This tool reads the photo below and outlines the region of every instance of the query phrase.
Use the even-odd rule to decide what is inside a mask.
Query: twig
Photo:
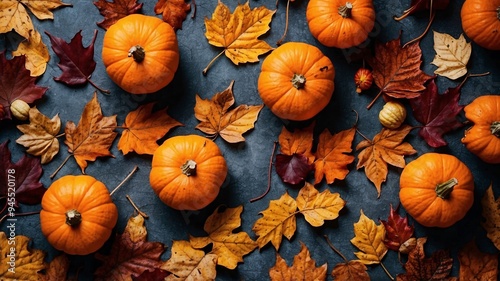
[[[96,85],[90,78],[90,75],[86,80],[95,88],[100,91],[100,92],[104,94],[109,95],[111,92],[108,90],[103,89]]]
[[[391,280],[395,280],[394,278],[387,269],[381,261],[380,260],[380,264],[383,269],[387,275],[390,279]]]
[[[41,212],[39,211],[35,211],[33,212],[17,213],[16,212],[15,216],[26,216],[31,215],[38,214]],[[10,216],[10,214],[5,214],[4,216],[0,218],[0,223],[2,223],[6,218]]]
[[[141,216],[145,218],[149,218],[149,216],[138,208],[138,207],[133,201],[129,195],[126,195],[126,197],[132,206]]]
[[[268,183],[266,191],[264,193],[257,197],[250,199],[250,203],[251,201],[252,203],[261,199],[267,195],[270,190],[271,186],[271,185],[272,165],[278,141],[274,141],[274,143],[271,157],[270,158],[269,166],[268,171]]]
[[[434,10],[431,14],[428,25],[427,26],[423,33],[417,37],[404,44],[402,48],[404,48],[408,46],[408,45],[420,40],[421,39],[426,35],[429,30],[432,23],[435,17],[435,13]]]
[[[193,19],[195,18],[196,12],[196,5],[197,7],[196,2],[197,1],[193,0],[192,1],[191,5],[193,6],[193,13],[191,17]]]
[[[368,138],[362,133],[357,129],[356,128],[356,132],[361,135],[364,139],[371,142],[372,141]]]
[[[50,179],[53,179],[60,170],[66,163],[73,154],[69,154],[64,160],[60,166],[50,175]]]
[[[65,136],[65,133],[62,133],[57,135],[56,134],[55,138],[59,138],[60,137]]]
[[[284,32],[282,36],[276,43],[277,46],[281,45],[286,36],[288,28],[289,22],[289,10],[290,0],[287,0],[287,3],[285,17],[285,27]]]
[[[368,104],[366,108],[369,110],[374,104],[379,97],[383,94],[383,90],[381,89],[374,99],[371,101],[369,105]]]
[[[346,257],[336,248],[330,240],[327,235],[324,235],[324,237],[326,240],[331,249],[336,253],[347,263],[348,263],[348,261]]]
[[[110,196],[112,196],[126,181],[138,170],[138,166],[136,164],[133,169],[114,189],[110,192]]]

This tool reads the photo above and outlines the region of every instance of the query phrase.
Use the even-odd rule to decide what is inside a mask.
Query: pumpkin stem
[[[435,189],[437,196],[443,199],[447,199],[453,190],[454,186],[458,184],[458,180],[456,178],[452,178],[447,181],[439,184],[438,184]]]
[[[351,16],[351,12],[353,7],[352,3],[348,2],[346,2],[345,5],[339,7],[338,10],[339,15],[343,17],[344,18],[350,18]]]
[[[496,10],[497,12],[497,19],[500,20],[500,6],[499,7],[498,6]]]
[[[499,138],[500,138],[500,121],[495,121],[490,125],[490,129],[492,133],[492,134]]]
[[[141,62],[144,60],[145,56],[145,52],[144,48],[139,45],[137,45],[132,47],[131,47],[128,54],[128,57],[133,57],[133,59],[137,62]]]
[[[80,213],[75,209],[73,209],[66,212],[66,224],[67,224],[72,227],[74,227],[80,224],[82,219],[81,213]]]
[[[182,173],[186,175],[187,176],[191,176],[196,174],[196,167],[197,163],[193,160],[189,160],[181,166]]]
[[[294,74],[291,81],[294,88],[295,87],[297,89],[301,89],[305,86],[306,80],[305,76],[301,74]]]

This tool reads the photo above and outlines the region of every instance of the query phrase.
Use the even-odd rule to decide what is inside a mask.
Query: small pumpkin
[[[445,154],[435,153],[425,153],[405,166],[400,177],[400,190],[399,195],[401,204],[409,214],[420,224],[427,227],[449,227],[464,217],[473,204],[474,196],[474,185],[472,173],[464,163],[454,156]]]
[[[168,139],[154,152],[152,163],[152,168],[150,174],[150,183],[152,188],[162,201],[167,205],[178,210],[198,210],[204,208],[216,198],[227,175],[227,167],[226,162],[218,146],[211,140],[201,136],[195,135],[189,135],[185,136],[175,136]]]
[[[383,107],[379,114],[379,120],[382,125],[387,128],[391,129],[395,129],[401,126],[406,118],[407,112],[405,107],[401,103],[393,101],[388,101]]]
[[[355,74],[354,76],[354,80],[356,87],[356,92],[359,94],[366,90],[370,89],[373,83],[373,76],[372,71],[366,68],[359,68]]]
[[[296,121],[303,121],[312,118],[322,110],[329,102],[332,96],[334,89],[334,83],[335,71],[334,66],[330,59],[322,53],[320,49],[310,44],[299,42],[287,42],[277,48],[269,55],[263,61],[260,74],[258,78],[258,92],[265,105],[277,116],[281,118]]]
[[[463,29],[466,35],[473,41],[484,48],[492,50],[500,50],[500,0],[466,0],[463,5],[461,11],[461,20]]]
[[[472,102],[464,107],[465,117],[473,123],[473,126],[467,129],[464,136],[461,141],[465,144],[466,148],[485,162],[492,164],[496,164],[500,163],[500,96],[496,95],[484,95],[478,97]]]
[[[16,99],[11,103],[10,108],[12,114],[16,119],[21,120],[27,120],[29,117],[29,113],[30,107],[25,101],[18,99]]]
[[[175,31],[171,26],[160,19],[156,17],[137,14],[131,14],[119,20],[108,29],[104,35],[102,53],[102,58],[108,74],[113,81],[124,90],[133,94],[146,94],[155,92],[166,86],[172,81],[179,64],[179,56],[178,43]]]
[[[66,175],[55,181],[51,185],[44,194],[41,204],[42,208],[40,215],[40,219],[41,231],[53,247],[66,253],[74,255],[86,255],[94,252],[101,248],[110,236],[118,218],[118,213],[116,205],[112,201],[109,191],[103,183],[88,175]]]
[[[356,46],[365,41],[373,28],[375,23],[375,12],[372,0],[310,0],[307,5],[306,16],[311,34],[322,44],[329,47],[348,48]]]

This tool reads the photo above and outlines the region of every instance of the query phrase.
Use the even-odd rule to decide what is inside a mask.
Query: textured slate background
[[[283,184],[273,170],[271,191],[263,200],[253,203],[248,201],[263,192],[267,185],[267,172],[272,148],[285,122],[274,116],[268,109],[264,107],[253,130],[245,135],[246,142],[235,145],[227,144],[220,138],[216,140],[228,162],[229,174],[224,186],[215,202],[200,212],[180,212],[163,205],[149,187],[150,156],[131,155],[123,156],[114,143],[111,150],[116,157],[99,159],[88,166],[86,172],[102,181],[111,189],[119,183],[136,164],[140,169],[113,197],[119,209],[119,220],[115,230],[122,233],[127,219],[135,212],[124,196],[128,193],[145,213],[151,216],[146,222],[150,241],[162,241],[168,248],[162,259],[169,258],[172,240],[188,240],[188,234],[203,236],[203,223],[218,205],[224,204],[230,207],[244,205],[241,229],[255,238],[251,228],[271,199],[278,199],[286,190],[295,198],[299,189]],[[185,125],[171,131],[167,136],[202,133],[194,129],[198,122],[193,115],[196,94],[208,99],[235,80],[234,89],[236,104],[261,104],[256,82],[260,69],[260,63],[235,66],[225,57],[219,58],[205,77],[202,73],[203,68],[221,50],[209,45],[204,36],[204,17],[210,17],[217,4],[216,0],[197,0],[196,16],[191,12],[178,33],[181,61],[173,82],[161,91],[150,95],[131,95],[118,88],[107,76],[100,55],[104,31],[95,24],[103,19],[91,1],[66,0],[74,6],[55,10],[53,21],[33,20],[46,44],[51,44],[44,31],[69,41],[79,30],[83,30],[84,46],[88,45],[95,29],[99,31],[95,47],[96,69],[91,80],[103,88],[111,90],[111,95],[97,95],[105,116],[117,114],[118,123],[122,124],[128,112],[147,102],[159,101],[160,105],[169,107],[168,114]],[[317,186],[320,191],[328,188],[334,192],[339,192],[347,204],[337,220],[328,222],[322,227],[314,228],[307,224],[301,215],[297,217],[298,228],[291,241],[284,239],[279,252],[290,265],[300,249],[300,242],[304,242],[319,265],[327,262],[329,274],[334,265],[343,261],[327,245],[322,235],[327,235],[348,259],[355,259],[353,252],[358,250],[348,241],[354,236],[352,224],[358,221],[360,208],[373,220],[387,219],[390,204],[396,206],[399,202],[398,194],[400,169],[391,168],[379,199],[372,183],[368,181],[363,170],[355,170],[356,158],[346,179],[329,186],[324,183]],[[337,71],[335,93],[329,105],[317,117],[317,133],[327,127],[334,133],[351,127],[355,119],[353,109],[359,113],[358,129],[371,139],[382,128],[376,117],[383,104],[382,98],[368,111],[365,107],[377,93],[375,89],[362,95],[356,94],[352,76],[363,62],[350,59],[359,49],[341,50],[322,46],[310,34],[305,17],[306,0],[298,0],[290,4],[290,24],[286,41],[308,42],[319,47],[333,62]],[[463,243],[476,239],[483,251],[498,253],[480,225],[480,199],[492,181],[497,197],[500,180],[499,165],[486,165],[465,149],[460,140],[464,132],[464,127],[445,136],[450,145],[439,149],[432,149],[412,131],[407,140],[418,150],[418,154],[407,158],[407,162],[426,152],[432,151],[453,154],[466,163],[473,172],[476,186],[475,204],[466,217],[454,226],[445,229],[425,228],[415,223],[417,237],[428,236],[427,249],[429,254],[438,249],[449,249],[454,258]],[[91,99],[94,89],[90,86],[71,88],[52,80],[61,73],[57,65],[58,59],[50,48],[51,58],[47,70],[36,84],[49,88],[44,98],[36,103],[40,111],[50,117],[59,114],[63,123],[70,120],[77,122],[86,103]],[[377,17],[376,25],[366,44],[372,44],[376,39],[384,42],[395,38],[401,33],[403,43],[419,35],[428,23],[428,13],[421,13],[396,23],[392,18],[410,6],[410,0],[390,1],[374,0]],[[460,104],[469,104],[475,97],[488,93],[497,93],[500,86],[500,72],[498,68],[498,52],[488,51],[474,44],[469,67],[472,73],[492,72],[489,76],[469,79],[463,87]],[[276,250],[268,245],[263,249],[252,252],[236,270],[218,269],[218,280],[262,280],[268,278],[268,270],[275,263]],[[459,15],[463,1],[452,1],[447,10],[438,12],[431,29],[458,37],[462,32]],[[32,246],[46,251],[50,260],[59,253],[48,244],[39,229],[39,216],[19,218],[16,232],[33,238]],[[16,162],[26,150],[14,142],[21,134],[15,127],[19,121],[1,122],[0,143],[10,139],[9,147]],[[269,32],[261,38],[274,46],[284,30],[286,1],[280,0]],[[80,280],[90,280],[93,272],[99,264],[90,256],[72,257],[73,274],[81,266]],[[434,56],[432,31],[421,40],[423,55],[422,70],[431,75],[436,67],[430,64]],[[43,184],[48,188],[52,181],[49,176],[68,154],[65,145],[61,145],[60,152],[51,163],[44,165]],[[396,253],[389,251],[383,262],[393,275],[404,272]],[[70,174],[81,174],[75,160],[70,160],[55,178]],[[369,266],[368,271],[373,281],[387,278],[380,266]],[[459,83],[439,76],[437,81],[440,92]],[[262,5],[275,10],[275,0],[253,0],[249,2],[252,8]],[[0,50],[15,48],[8,36],[0,35]],[[153,15],[154,1],[144,1],[143,14]],[[226,0],[225,4],[233,10],[240,1]],[[21,211],[39,210],[41,206],[22,206]],[[410,115],[406,122],[412,125],[419,125]],[[458,263],[455,259],[453,275],[458,275]],[[354,146],[363,139],[360,135],[356,135]],[[106,253],[109,243],[101,251]]]

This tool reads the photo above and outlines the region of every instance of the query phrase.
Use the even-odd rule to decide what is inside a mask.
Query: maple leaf
[[[106,30],[117,21],[122,18],[128,15],[140,12],[143,6],[143,3],[137,3],[137,0],[114,0],[110,1],[104,0],[99,0],[93,3],[98,9],[100,13],[104,18],[103,20],[97,23],[98,26]]]
[[[397,280],[400,281],[440,280],[445,281],[457,280],[453,277],[449,277],[453,263],[453,259],[449,257],[449,252],[442,250],[435,251],[429,258],[426,258],[424,248],[427,238],[423,237],[424,238],[418,238],[416,246],[408,255],[408,260],[404,265],[406,273],[397,275]]]
[[[7,238],[5,232],[0,232],[0,280],[16,280],[35,281],[39,280],[37,273],[45,268],[44,257],[45,259],[45,253],[41,250],[36,249],[32,250],[29,248],[30,238],[21,235],[17,235],[12,240],[11,237]],[[13,271],[8,269],[14,268],[16,269]],[[15,247],[14,251],[10,250]],[[13,243],[9,241],[15,241]]]
[[[485,220],[481,222],[482,226],[486,230],[487,236],[493,243],[497,249],[500,249],[500,226],[498,223],[500,220],[500,199],[495,199],[492,185],[490,184],[486,191],[481,200],[482,211],[482,215]]]
[[[319,184],[325,176],[327,184],[332,184],[336,179],[343,180],[349,172],[347,165],[353,162],[355,157],[347,154],[352,152],[352,143],[356,132],[355,128],[350,128],[352,129],[345,130],[333,135],[326,129],[320,134],[318,144],[315,155],[316,159],[314,163],[315,169],[315,184]]]
[[[325,220],[333,220],[337,218],[341,210],[345,206],[346,202],[341,198],[339,193],[332,193],[327,189],[320,193],[312,184],[306,182],[303,188],[300,190],[296,200],[297,207],[304,216],[306,221],[313,226],[316,227],[323,225]]]
[[[376,225],[374,221],[370,219],[360,209],[360,217],[357,223],[354,223],[354,229],[355,237],[350,240],[353,245],[362,251],[354,253],[363,264],[380,264],[388,250],[383,241],[386,233],[385,228],[383,224]]]
[[[464,246],[458,253],[458,257],[460,265],[459,280],[497,280],[498,272],[498,254],[494,254],[484,253],[479,250],[474,240],[472,240]]]
[[[4,114],[0,115],[0,120],[5,119],[12,119],[11,115],[10,106],[14,100],[20,99],[28,103],[32,103],[40,98],[44,95],[48,88],[38,86],[35,84],[36,78],[30,76],[30,72],[25,67],[25,56],[20,56],[7,60],[5,56],[5,52],[0,52],[0,65],[3,65],[0,69],[0,104],[3,108]]]
[[[395,251],[400,251],[400,247],[413,236],[414,231],[414,227],[408,224],[408,218],[405,216],[404,218],[399,215],[399,205],[395,210],[391,204],[390,208],[390,212],[389,216],[387,220],[381,220],[381,222],[384,226],[386,230],[386,235],[384,239],[384,243],[386,246],[388,248]]]
[[[162,20],[170,24],[175,30],[182,29],[182,24],[191,8],[190,4],[186,4],[184,0],[158,0],[154,8],[154,12],[157,14],[162,14]]]
[[[365,264],[357,260],[352,260],[354,261],[350,261],[343,263],[339,263],[334,267],[332,271],[332,275],[336,281],[349,281],[353,280],[360,281],[370,281],[370,277],[367,272],[367,268]]]
[[[17,143],[27,148],[27,153],[37,156],[41,156],[41,164],[45,164],[51,161],[55,155],[59,152],[59,142],[56,137],[60,131],[61,123],[59,116],[57,114],[51,119],[41,113],[35,106],[29,109],[29,124],[18,125],[17,128],[24,134],[15,141]]]
[[[252,240],[248,234],[244,232],[240,232],[234,233],[234,230],[241,226],[241,213],[243,209],[243,206],[239,206],[235,208],[226,208],[222,211],[220,205],[212,215],[207,218],[204,227],[205,232],[208,233],[208,237],[196,237],[190,236],[189,240],[193,247],[199,249],[203,248],[212,243],[212,248],[211,253],[218,256],[217,264],[230,269],[236,269],[238,262],[243,262],[243,257],[253,251],[257,246],[256,242]]]
[[[161,268],[172,273],[165,280],[171,281],[192,280],[215,280],[216,274],[216,266],[218,258],[216,254],[205,254],[205,251],[194,249],[191,245],[189,241],[175,241],[174,239],[171,251],[172,254],[169,260],[168,259]]]
[[[161,269],[156,268],[158,269],[156,269],[152,271],[145,271],[140,275],[137,277],[132,277],[132,281],[164,281],[170,274],[171,273],[165,270]]]
[[[406,9],[400,17],[396,17],[395,20],[401,20],[414,13],[426,10],[442,10],[446,9],[448,5],[450,0],[412,0],[410,8]]]
[[[139,107],[134,111],[130,112],[126,117],[124,124],[121,126],[125,129],[122,134],[118,144],[118,149],[122,151],[124,155],[128,154],[129,152],[133,151],[139,154],[147,154],[152,155],[159,146],[156,141],[163,137],[171,129],[178,126],[182,126],[182,124],[170,117],[166,112],[166,110],[160,110],[153,112],[154,103],[149,103]]]
[[[117,134],[114,130],[117,126],[116,119],[116,115],[108,117],[103,116],[100,105],[97,98],[97,93],[94,93],[93,97],[84,107],[80,121],[77,126],[73,121],[67,121],[65,129],[65,143],[68,147],[68,151],[74,156],[77,163],[80,167],[83,174],[88,164],[87,161],[95,161],[97,157],[113,156],[109,150],[110,147]]]
[[[66,281],[70,263],[68,256],[66,254],[62,254],[57,256],[50,262],[45,270],[44,274],[39,273],[38,275],[39,281]]]
[[[448,78],[454,80],[464,76],[467,72],[467,64],[470,58],[472,48],[471,43],[467,43],[462,33],[458,39],[453,38],[451,35],[434,31],[434,50],[436,51],[436,55],[431,63],[439,67],[434,72],[434,73]]]
[[[137,215],[129,219],[126,227],[123,233],[116,236],[111,248],[109,256],[105,256],[98,253],[94,256],[103,263],[95,272],[96,280],[132,280],[131,276],[137,277],[145,271],[161,267],[162,265],[160,258],[165,248],[163,244],[159,242],[151,242],[147,241],[147,230],[144,224],[144,217]]]
[[[326,263],[316,268],[316,263],[314,259],[311,258],[310,253],[308,249],[305,244],[301,242],[301,249],[299,253],[294,256],[294,260],[292,266],[289,267],[284,259],[277,253],[276,256],[276,262],[274,266],[269,270],[270,277],[272,281],[284,280],[282,281],[291,280],[326,280],[327,267]]]
[[[464,106],[458,105],[460,94],[461,85],[454,88],[450,88],[442,94],[438,93],[437,86],[433,78],[428,84],[425,91],[418,97],[410,100],[410,103],[415,119],[423,125],[419,130],[419,136],[423,138],[431,147],[439,147],[447,145],[447,141],[443,139],[443,135],[449,132],[458,129],[464,125],[457,118],[457,116],[462,110]]]
[[[15,51],[11,52],[13,56],[20,56],[24,55],[26,59],[25,65],[26,69],[30,70],[31,76],[36,77],[42,75],[46,69],[47,63],[50,59],[49,51],[46,45],[42,41],[41,35],[38,31],[34,30],[30,33],[31,35],[29,40],[25,40],[20,43]]]
[[[263,105],[254,106],[244,105],[239,105],[238,107],[231,109],[235,102],[232,89],[234,83],[234,79],[224,91],[217,93],[209,100],[205,100],[196,94],[195,116],[200,122],[195,128],[209,135],[216,137],[219,135],[226,141],[230,143],[234,143],[246,141],[242,134],[253,128],[254,124],[257,120],[259,112],[263,107]]]
[[[415,154],[417,151],[408,143],[404,143],[402,142],[412,128],[411,126],[404,125],[395,130],[384,128],[373,139],[373,141],[367,140],[363,140],[357,145],[356,150],[359,151],[358,158],[357,169],[364,167],[368,179],[374,183],[378,193],[378,197],[380,198],[382,182],[385,182],[388,172],[387,164],[401,168],[405,168],[405,163],[404,156]]]
[[[310,163],[307,157],[302,154],[298,154],[288,155],[278,154],[276,156],[275,165],[277,174],[279,175],[283,182],[295,185],[299,184],[304,182],[306,178],[310,171],[314,170],[314,165]]]
[[[51,11],[57,8],[67,6],[72,6],[71,4],[67,4],[57,0],[2,0],[0,3],[0,34],[9,32],[13,30],[26,39],[30,39],[30,32],[35,29],[32,21],[26,9],[27,8],[40,20],[53,19],[53,14]]]
[[[212,15],[212,19],[205,18],[205,24],[206,30],[205,35],[209,43],[214,46],[224,48],[224,50],[210,62],[203,72],[205,75],[214,60],[224,53],[234,64],[253,62],[259,61],[258,56],[266,53],[274,49],[269,44],[264,41],[258,39],[258,37],[264,34],[270,29],[269,25],[275,12],[263,6],[251,10],[248,0],[245,4],[239,4],[232,14],[227,6],[220,1]]]

